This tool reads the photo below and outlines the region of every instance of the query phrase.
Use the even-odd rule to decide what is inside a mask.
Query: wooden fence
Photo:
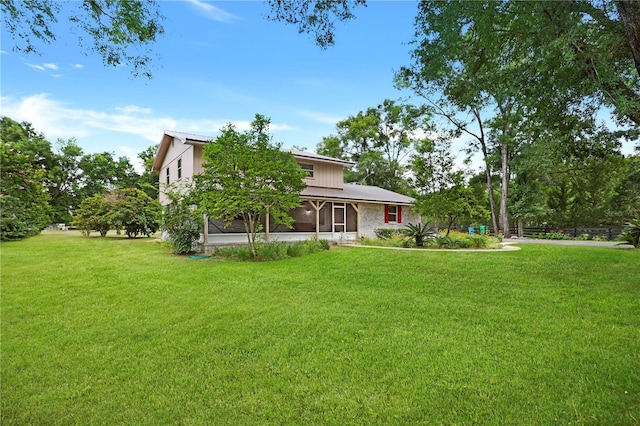
[[[525,227],[523,230],[523,237],[535,238],[545,234],[554,233],[562,233],[573,238],[581,237],[582,235],[587,234],[590,241],[595,238],[609,240],[615,240],[624,228],[622,227],[593,227],[589,228],[577,227],[538,227]],[[518,235],[518,229],[516,227],[511,229],[511,233],[514,237]]]
[[[578,238],[585,234],[588,234],[587,240],[600,239],[612,241],[617,239],[618,235],[623,231],[624,227],[549,227],[524,227],[522,236],[528,238],[541,238],[542,235],[553,233],[562,233],[572,238]],[[513,226],[510,230],[513,237],[518,236],[518,228]],[[456,228],[462,232],[471,232],[469,227],[464,226]],[[478,227],[474,227],[473,232],[480,233],[481,229]],[[493,235],[493,229],[486,228],[488,234]]]

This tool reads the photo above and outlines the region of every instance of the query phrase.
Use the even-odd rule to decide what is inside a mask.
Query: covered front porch
[[[258,235],[265,241],[295,241],[313,238],[318,239],[324,239],[335,242],[344,242],[355,241],[360,238],[360,208],[357,202],[316,199],[304,199],[301,206],[291,211],[290,215],[294,220],[292,228],[276,224],[272,217],[267,217],[262,223],[263,232]],[[205,217],[202,242],[206,245],[233,244],[241,244],[247,242],[243,221],[239,219],[233,221],[231,225],[225,227],[224,221]]]

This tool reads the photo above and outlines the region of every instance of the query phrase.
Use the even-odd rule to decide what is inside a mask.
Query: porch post
[[[270,240],[269,234],[270,228],[270,215],[268,211],[266,212],[265,229],[265,238],[266,242],[269,242]]]
[[[209,219],[207,215],[205,214],[203,214],[203,244],[206,246],[208,243],[208,233],[209,233],[208,229]]]
[[[310,204],[314,207],[315,215],[315,228],[316,240],[319,240],[319,222],[320,224],[319,217],[319,210],[316,205],[314,205],[313,201],[310,201]]]
[[[316,239],[319,239],[319,228],[320,224],[319,217],[319,212],[326,203],[326,201],[322,202],[322,204],[321,205],[319,200],[314,203],[314,201],[312,200],[307,200],[312,207],[313,207],[315,211],[316,227]]]
[[[360,214],[359,209],[357,203],[355,203],[351,202],[350,204],[352,207],[356,212],[356,240],[360,240]]]

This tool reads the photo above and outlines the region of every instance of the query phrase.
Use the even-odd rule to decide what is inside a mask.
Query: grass
[[[342,247],[298,258],[262,263],[193,259],[171,255],[163,245],[147,239],[85,238],[70,232],[48,234],[1,245],[1,424],[6,425],[45,424],[337,424],[640,424],[640,252],[608,248],[526,245],[521,251],[476,253],[375,250]]]

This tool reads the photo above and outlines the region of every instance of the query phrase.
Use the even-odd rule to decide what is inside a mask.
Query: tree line
[[[345,173],[345,181],[378,186],[415,197],[417,210],[435,224],[448,229],[457,224],[491,224],[494,217],[493,229],[508,232],[500,218],[492,215],[492,206],[500,206],[501,212],[508,212],[506,223],[520,221],[533,226],[546,222],[563,226],[586,227],[623,224],[640,214],[640,155],[622,155],[621,140],[637,135],[632,131],[611,130],[594,120],[583,120],[577,114],[569,118],[580,122],[579,128],[552,135],[547,134],[543,127],[525,133],[518,129],[509,140],[509,155],[503,156],[503,121],[497,119],[488,121],[484,130],[484,150],[470,145],[468,152],[481,154],[484,171],[479,172],[471,167],[456,162],[456,152],[452,150],[452,143],[464,133],[459,128],[443,125],[441,109],[436,105],[415,106],[392,100],[384,100],[381,104],[351,116],[337,123],[335,134],[324,137],[317,147],[318,153],[355,162],[355,166]],[[487,180],[491,188],[487,192]]]
[[[74,213],[84,200],[97,196],[104,196],[117,190],[136,189],[153,201],[158,198],[158,175],[150,170],[157,146],[152,146],[137,155],[144,165],[144,171],[138,174],[127,157],[117,157],[109,152],[85,154],[75,139],[59,140],[54,145],[49,141],[29,123],[20,123],[8,117],[0,117],[1,168],[0,173],[0,228],[3,240],[21,238],[39,233],[45,227],[52,223],[72,223]]]
[[[411,60],[394,74],[395,86],[412,90],[425,106],[412,106],[387,100],[338,123],[335,135],[326,136],[317,151],[358,163],[346,178],[416,195],[418,208],[438,222],[489,221],[493,229],[508,232],[513,222],[545,222],[566,226],[592,226],[622,223],[638,215],[640,187],[638,155],[623,156],[620,151],[621,140],[637,140],[640,132],[640,2],[632,0],[521,1],[502,0],[469,2],[456,0],[421,0],[417,5],[413,39],[409,40]],[[64,2],[71,25],[76,25],[80,37],[88,37],[107,65],[130,64],[134,74],[151,75],[150,45],[163,33],[160,3],[141,1],[101,1]],[[359,8],[367,5],[365,0],[306,1],[268,0],[270,19],[296,26],[299,32],[310,34],[323,49],[337,43],[336,24],[356,18]],[[40,0],[31,2],[4,1],[0,4],[7,29],[18,41],[13,48],[27,53],[38,50],[37,43],[56,39],[50,25],[60,16],[60,6]],[[451,142],[464,136],[468,152],[479,155],[483,163],[483,174],[476,175],[452,168]],[[609,115],[611,124],[605,126],[599,117]]]

